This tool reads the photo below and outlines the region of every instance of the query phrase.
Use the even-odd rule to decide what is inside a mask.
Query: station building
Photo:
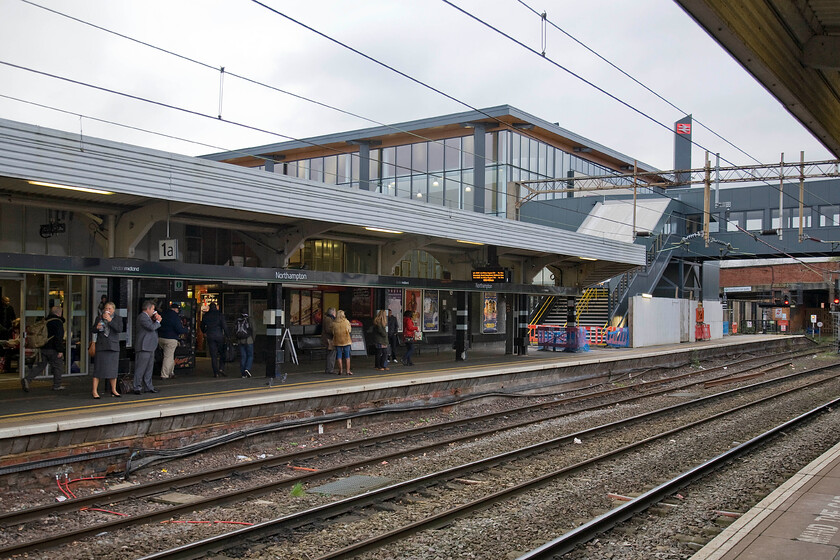
[[[217,303],[230,321],[245,308],[257,322],[257,356],[265,359],[267,375],[278,372],[292,344],[299,349],[317,336],[321,314],[327,307],[343,308],[359,327],[353,350],[365,353],[364,332],[376,309],[413,312],[426,344],[434,344],[464,360],[471,345],[494,345],[510,353],[524,352],[526,338],[522,318],[534,297],[549,295],[572,299],[587,287],[645,263],[645,247],[557,228],[555,222],[529,223],[514,219],[516,194],[506,190],[513,180],[573,174],[616,172],[633,165],[633,159],[507,105],[487,109],[194,158],[5,120],[0,122],[0,285],[20,322],[2,341],[5,375],[21,375],[35,354],[21,343],[22,333],[53,306],[62,307],[67,323],[67,375],[88,375],[91,365],[84,350],[100,301],[113,300],[127,321],[126,346],[130,355],[133,323],[141,302],[150,298],[161,306],[178,301],[191,334],[176,353],[179,366],[190,368],[204,347],[197,324],[210,303]],[[555,278],[549,283],[533,282],[547,268]]]

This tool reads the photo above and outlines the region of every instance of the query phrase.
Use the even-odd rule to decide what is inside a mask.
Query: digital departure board
[[[493,283],[510,282],[510,277],[509,270],[504,268],[485,268],[481,269],[476,269],[472,271],[472,280],[479,282]]]

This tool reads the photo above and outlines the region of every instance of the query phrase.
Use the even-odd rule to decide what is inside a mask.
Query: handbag
[[[91,341],[89,344],[88,349],[88,354],[91,358],[95,357],[96,351],[95,345],[95,341]]]

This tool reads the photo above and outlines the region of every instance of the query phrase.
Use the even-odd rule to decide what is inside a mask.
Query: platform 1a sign
[[[159,241],[159,261],[174,261],[178,259],[177,239],[165,239]]]

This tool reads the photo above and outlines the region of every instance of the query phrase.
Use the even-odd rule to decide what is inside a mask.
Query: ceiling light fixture
[[[37,181],[27,181],[28,183],[33,185],[71,190],[85,192],[89,193],[106,195],[110,195],[114,194],[113,192],[97,189],[92,188],[71,186]]]
[[[580,260],[591,261],[595,261],[599,260],[597,258],[587,257],[579,256]]]
[[[469,244],[476,245],[484,245],[484,243],[470,241],[464,240],[455,240],[459,243]]]
[[[386,233],[395,234],[400,234],[404,233],[402,231],[392,230],[382,228],[370,227],[365,227],[366,230],[371,231]]]

